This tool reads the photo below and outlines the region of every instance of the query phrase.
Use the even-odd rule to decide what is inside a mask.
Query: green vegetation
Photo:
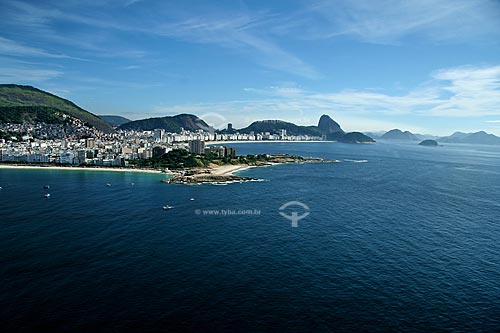
[[[212,153],[201,155],[194,154],[182,149],[175,149],[158,158],[144,159],[140,159],[129,161],[129,164],[141,168],[164,168],[175,169],[201,167],[207,167],[211,164],[223,165],[232,164],[245,164],[252,165],[261,162],[269,162],[272,158],[268,155],[263,154],[257,155],[238,156],[235,158],[222,158]]]
[[[22,136],[20,133],[14,132],[4,131],[0,130],[0,139],[10,140],[14,137],[16,141],[22,141]]]
[[[15,123],[21,124],[24,123],[30,123],[43,122],[49,124],[63,124],[66,122],[61,118],[62,112],[58,110],[51,107],[41,106],[12,106],[10,107],[0,107],[0,119],[2,122]]]
[[[69,101],[49,93],[30,86],[26,86],[11,84],[0,84],[0,122],[10,122],[17,123],[34,122],[59,123],[60,119],[56,114],[63,113],[79,119],[83,122],[92,126],[106,133],[112,133],[113,129],[110,125],[95,115],[81,108]]]

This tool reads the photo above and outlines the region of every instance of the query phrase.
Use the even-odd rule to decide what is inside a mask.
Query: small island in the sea
[[[202,183],[224,183],[233,182],[254,181],[259,179],[234,175],[236,171],[251,167],[267,166],[286,163],[306,163],[339,162],[335,160],[327,160],[319,158],[305,157],[282,154],[271,155],[269,154],[262,154],[238,156],[231,156],[221,157],[214,153],[200,154],[195,154],[182,149],[175,149],[158,157],[145,160],[137,160],[130,162],[141,168],[148,168],[163,169],[167,170],[171,177],[161,181],[167,183],[197,184]]]
[[[423,140],[423,141],[419,143],[419,145],[424,146],[430,147],[434,147],[438,146],[438,142],[435,140]]]

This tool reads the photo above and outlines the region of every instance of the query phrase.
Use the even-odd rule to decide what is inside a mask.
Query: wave
[[[369,161],[367,160],[359,160],[347,159],[342,160],[345,162],[360,163],[366,163]]]

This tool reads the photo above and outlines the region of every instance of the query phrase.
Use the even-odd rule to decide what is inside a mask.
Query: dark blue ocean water
[[[221,186],[207,185],[191,186],[160,183],[161,175],[111,172],[0,169],[0,285],[0,319],[2,331],[175,331],[209,331],[444,332],[496,332],[500,330],[500,147],[450,145],[436,148],[382,142],[375,145],[349,145],[337,143],[280,143],[234,144],[239,153],[286,153],[346,160],[341,163],[279,165],[242,171],[242,175],[261,178],[265,181]],[[279,214],[279,207],[288,201],[300,201],[309,207],[310,215],[299,221],[297,228]],[[224,210],[241,215],[204,215],[209,210]],[[166,203],[175,207],[170,210],[161,209]],[[49,199],[42,197],[47,191],[52,195]]]

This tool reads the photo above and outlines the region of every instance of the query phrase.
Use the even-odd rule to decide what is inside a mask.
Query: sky
[[[198,115],[216,128],[224,128],[229,121],[237,128],[244,127],[256,120],[279,119],[303,125],[315,125],[322,114],[328,114],[349,131],[381,131],[397,128],[418,133],[445,135],[458,131],[470,132],[482,130],[500,135],[500,0],[330,0],[263,0],[197,1],[113,0],[19,1],[0,0],[0,82],[31,85],[69,99],[90,112],[123,116],[133,120],[186,113]]]

